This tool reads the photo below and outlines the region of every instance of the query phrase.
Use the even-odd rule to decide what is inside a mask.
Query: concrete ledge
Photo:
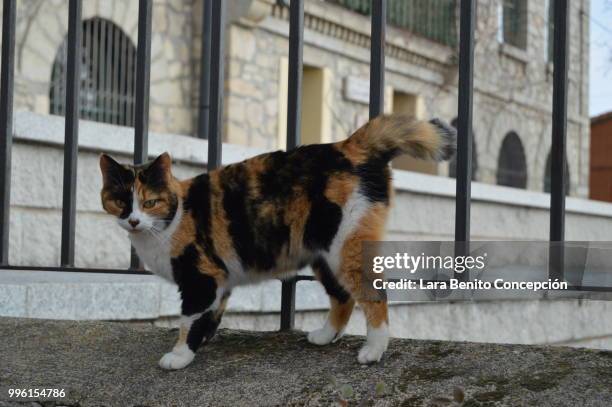
[[[505,343],[540,344],[559,344],[606,349],[612,349],[612,320],[608,317],[612,312],[612,302],[560,298],[553,300],[537,300],[533,299],[469,302],[392,303],[389,315],[392,336],[406,338]],[[173,327],[180,312],[179,296],[176,287],[155,276],[1,270],[0,275],[0,317],[42,318],[60,320],[149,320]],[[280,305],[280,281],[269,281],[258,285],[235,288],[222,326],[230,328],[269,331],[278,330]],[[327,296],[318,282],[301,281],[298,287],[296,299],[296,326],[304,330],[318,329],[325,320],[329,304]],[[347,333],[364,335],[366,323],[359,308],[347,325]]]
[[[2,318],[0,322],[0,378],[3,390],[0,396],[0,406],[41,405],[37,403],[18,403],[8,398],[5,388],[64,388],[67,396],[62,399],[52,399],[43,405],[92,406],[146,405],[151,406],[186,405],[260,406],[279,405],[352,405],[459,406],[452,399],[464,399],[463,406],[509,406],[526,405],[549,406],[612,406],[612,353],[579,349],[405,340],[394,339],[380,364],[364,367],[357,363],[356,354],[363,341],[360,337],[346,337],[334,345],[319,347],[309,344],[302,333],[258,333],[224,330],[208,345],[201,349],[192,365],[179,372],[166,372],[157,367],[158,358],[170,349],[177,333],[143,324],[138,325],[117,323],[49,321]]]
[[[180,315],[180,299],[177,287],[156,276],[120,274],[108,274],[15,270],[0,270],[0,316],[34,318],[81,320],[138,320]],[[280,281],[267,281],[255,286],[239,287],[234,290],[228,306],[229,312],[280,312]],[[296,298],[296,310],[324,310],[329,306],[327,297],[319,282],[300,282],[299,294]]]

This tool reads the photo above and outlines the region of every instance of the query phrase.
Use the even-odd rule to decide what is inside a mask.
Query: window
[[[476,144],[476,136],[472,130],[472,175],[471,177],[472,181],[476,181],[477,176],[478,164],[478,160]],[[456,178],[456,167],[457,165],[456,156],[455,154],[449,163],[449,177]],[[451,125],[456,128],[457,126],[457,120],[456,118],[451,121]]]
[[[527,176],[526,159],[523,146],[518,135],[514,132],[510,132],[505,137],[503,141],[498,161],[497,178],[497,184],[512,187],[525,189],[527,185]]]
[[[498,33],[500,42],[502,42],[522,49],[526,49],[527,43],[527,0],[501,0],[499,14],[499,31]]]
[[[83,21],[82,57],[80,98],[81,118],[89,120],[127,126],[134,126],[134,111],[136,55],[136,49],[126,34],[117,26],[110,21],[98,18]],[[67,43],[66,38],[57,52],[52,71],[50,90],[50,114],[65,115]]]
[[[544,192],[551,193],[551,156],[550,151],[547,157],[545,170],[544,181],[544,187],[543,185]],[[566,156],[565,169],[565,195],[569,195],[570,183],[570,173],[567,158]]]
[[[395,113],[406,113],[418,119],[425,116],[423,99],[419,95],[398,91],[393,91],[392,96],[392,105],[391,110]],[[436,175],[438,174],[438,165],[435,161],[418,159],[408,155],[400,155],[392,161],[392,168]]]

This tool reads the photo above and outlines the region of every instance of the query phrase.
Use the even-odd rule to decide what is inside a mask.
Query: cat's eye
[[[126,205],[124,201],[120,200],[115,200],[115,205],[120,208],[124,208]]]
[[[154,207],[158,202],[158,200],[156,199],[151,199],[143,202],[143,208],[149,209]]]

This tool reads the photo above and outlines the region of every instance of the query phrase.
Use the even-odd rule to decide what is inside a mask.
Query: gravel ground
[[[337,343],[324,347],[308,344],[303,333],[259,333],[222,330],[211,343],[201,349],[194,362],[183,371],[167,372],[157,367],[157,361],[173,344],[177,332],[146,324],[58,321],[0,318],[0,407],[17,405],[42,406],[266,406],[270,405],[459,406],[612,406],[612,352],[570,348],[425,341],[394,339],[380,364],[364,367],[357,363],[356,354],[363,341],[362,337],[346,337]],[[16,401],[8,397],[8,388],[44,388],[65,388],[67,397],[58,400]]]

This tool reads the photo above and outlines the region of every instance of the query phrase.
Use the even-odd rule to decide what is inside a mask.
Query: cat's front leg
[[[171,370],[182,369],[192,362],[195,356],[197,350],[203,341],[208,341],[213,337],[221,321],[222,309],[218,308],[217,310],[209,310],[205,312],[187,316],[182,316],[181,320],[178,340],[172,351],[165,354],[159,361],[159,366],[164,369]]]
[[[202,313],[196,313],[188,316],[184,314],[181,318],[179,337],[172,351],[165,354],[159,361],[159,366],[164,369],[171,370],[183,369],[193,361],[196,352],[200,345],[207,342],[214,336],[221,321],[230,293],[231,292],[227,291],[221,295],[220,301],[214,301],[210,308]],[[183,300],[183,312],[185,309],[185,300]]]
[[[179,337],[172,351],[164,355],[158,363],[161,368],[171,370],[182,369],[192,362],[198,349],[202,342],[210,340],[214,335],[220,323],[230,292],[220,286],[214,278],[200,272],[189,275],[184,268],[181,277],[177,280],[182,299],[181,310],[182,315],[180,323]]]

